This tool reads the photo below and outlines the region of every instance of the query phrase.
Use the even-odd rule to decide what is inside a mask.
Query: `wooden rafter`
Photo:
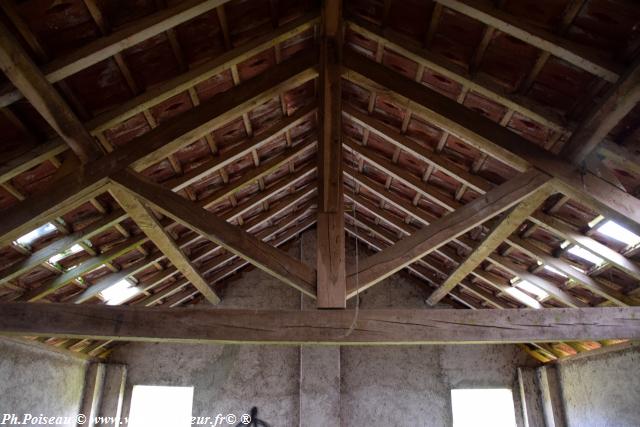
[[[353,294],[357,289],[361,291],[373,285],[445,244],[498,214],[507,210],[538,190],[542,186],[548,183],[549,177],[534,170],[520,175],[448,215],[444,216],[418,232],[402,240],[392,247],[362,261],[357,272],[351,269],[348,276],[348,295]],[[355,284],[358,276],[358,285]]]
[[[5,25],[0,24],[0,67],[16,87],[20,90],[33,106],[60,136],[73,151],[83,163],[97,159],[101,154],[94,140],[84,127],[78,118],[55,88],[47,80]]]
[[[637,62],[622,76],[618,82],[609,89],[602,102],[593,109],[584,120],[582,124],[572,135],[570,139],[564,146],[560,154],[575,164],[580,164],[585,161],[613,129],[640,101],[640,61]]]
[[[226,248],[265,271],[309,296],[316,298],[316,274],[315,270],[283,253],[205,210],[175,193],[150,181],[132,172],[124,171],[110,177],[114,185],[118,185],[132,193],[166,215],[192,229],[208,239]]]
[[[96,40],[74,51],[47,64],[42,71],[47,81],[54,83],[62,80],[103,60],[115,55],[132,46],[166,31],[210,10],[228,1],[229,0],[189,0],[171,8],[162,10],[154,14],[139,20],[117,31]],[[4,95],[0,96],[0,106],[7,106],[21,98],[20,92],[8,90],[0,90]]]
[[[346,171],[347,175],[358,184],[374,194],[384,202],[409,215],[425,226],[429,225],[438,219],[433,215],[405,200],[356,171]],[[485,259],[490,263],[512,274],[535,284],[546,291],[559,302],[569,307],[582,307],[586,305],[558,287],[554,283],[533,274],[511,262],[508,258],[491,254]],[[355,196],[354,201],[359,206],[380,219],[396,227],[406,236],[416,233],[419,229],[402,222],[396,221],[392,215],[379,207],[366,202],[361,197]],[[480,268],[476,268],[472,273],[473,277],[486,283],[500,293],[509,296],[506,292],[510,284],[501,278]],[[444,246],[433,251],[457,266],[465,260],[455,249]],[[467,237],[460,237],[451,241],[468,252],[472,251],[477,245]],[[371,231],[390,244],[395,244],[400,238],[387,236],[380,232],[380,227],[372,227],[366,225]],[[417,262],[445,277],[449,275],[445,272],[439,271],[422,259]]]
[[[640,235],[640,200],[623,191],[589,172],[577,168],[570,163],[535,145],[477,113],[416,82],[401,76],[374,61],[357,54],[345,51],[344,58],[345,66],[350,70],[343,73],[344,77],[371,90],[382,93],[401,104],[406,105],[435,125],[444,129],[476,148],[506,163],[520,171],[525,171],[532,166],[553,178],[558,191],[576,199]]]
[[[530,215],[552,194],[553,190],[547,185],[540,188],[530,196],[519,204],[504,216],[490,232],[446,280],[428,299],[428,303],[432,305],[436,304],[481,263],[510,235],[519,227],[526,218]]]
[[[317,304],[319,308],[344,308],[346,304],[346,268],[342,170],[341,120],[340,65],[342,38],[342,0],[329,0],[324,3],[323,14],[323,38],[321,42],[321,54],[320,58],[321,68],[320,77],[321,123],[318,149],[319,199],[316,246],[317,250],[318,298]]]
[[[576,66],[611,82],[615,82],[620,74],[620,67],[608,61],[602,59],[599,54],[586,47],[579,45],[540,28],[521,19],[513,16],[495,7],[489,7],[477,1],[469,0],[436,0],[439,4],[468,16],[511,36],[560,58]]]
[[[432,344],[455,343],[513,343],[528,342],[592,340],[617,338],[640,339],[640,328],[637,323],[640,307],[538,310],[466,310],[444,309],[440,310],[408,309],[382,310],[360,309],[355,327],[350,330],[354,317],[354,310],[252,310],[193,307],[189,310],[87,305],[17,304],[5,303],[0,308],[5,315],[0,318],[0,333],[4,335],[55,336],[78,338],[173,342],[275,343],[288,344]]]
[[[118,186],[109,185],[109,190],[114,197],[140,228],[170,261],[176,269],[182,273],[187,280],[212,304],[216,304],[221,300],[212,289],[196,268],[176,243],[174,239],[166,232],[161,224],[152,211],[134,194]]]
[[[318,72],[311,68],[317,61],[315,53],[311,52],[296,57],[275,67],[273,71],[263,74],[204,103],[184,114],[159,126],[123,147],[87,165],[83,174],[79,177],[74,174],[63,176],[50,188],[38,195],[30,198],[6,211],[5,220],[0,226],[0,243],[7,244],[18,237],[45,223],[63,211],[68,211],[103,191],[107,176],[132,165],[135,170],[141,170],[165,158],[181,147],[197,140],[213,129],[264,102],[281,92],[295,87],[316,77]]]

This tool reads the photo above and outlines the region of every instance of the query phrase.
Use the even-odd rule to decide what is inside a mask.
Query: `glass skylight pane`
[[[82,251],[83,249],[79,244],[75,244],[70,248],[63,252],[55,255],[48,260],[49,264],[54,264],[63,259],[73,254],[75,254]]]
[[[605,222],[602,226],[598,227],[598,231],[603,234],[611,238],[626,244],[630,246],[634,246],[640,243],[640,236],[637,235],[614,222],[609,220]]]
[[[525,280],[521,280],[515,284],[515,286],[536,296],[539,300],[543,300],[549,296],[548,293],[543,290],[537,286]]]
[[[587,250],[579,246],[575,245],[566,251],[595,265],[600,266],[604,261],[603,259]]]
[[[110,287],[104,290],[99,294],[101,298],[105,301],[107,305],[118,305],[124,302],[140,293],[140,289],[136,287],[130,282],[126,279],[123,279]]]
[[[505,291],[514,298],[531,308],[537,309],[542,308],[542,305],[535,299],[526,294],[520,290],[514,287],[510,287]]]
[[[56,228],[52,223],[47,223],[36,229],[22,236],[16,240],[16,244],[17,243],[24,246],[29,246],[33,242],[39,238],[48,234],[56,230]]]
[[[516,427],[514,401],[511,389],[453,389],[451,392],[452,401],[453,423],[453,427],[477,427],[481,426],[502,427]]]
[[[129,417],[129,427],[190,427],[191,423],[193,396],[193,387],[146,386],[138,385],[133,387],[131,402],[131,407]]]

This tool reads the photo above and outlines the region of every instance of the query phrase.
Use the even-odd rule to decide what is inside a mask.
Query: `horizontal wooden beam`
[[[344,345],[512,343],[640,338],[640,307],[536,310],[524,309],[490,310],[424,309],[361,309],[356,317],[353,310],[265,310],[219,309],[198,306],[182,309],[89,305],[0,303],[0,334],[131,341],[198,343],[338,344]],[[355,327],[349,331],[355,317]]]

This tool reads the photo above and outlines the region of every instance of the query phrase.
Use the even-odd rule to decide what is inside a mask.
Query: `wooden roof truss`
[[[122,337],[169,340],[364,343],[413,342],[518,342],[542,361],[611,343],[610,339],[639,339],[640,265],[636,245],[621,247],[597,234],[598,226],[584,227],[599,215],[640,236],[640,199],[631,179],[620,179],[621,173],[640,176],[637,130],[619,142],[612,135],[640,101],[640,67],[632,55],[624,66],[565,36],[586,2],[571,0],[555,28],[537,26],[506,10],[504,1],[491,5],[469,0],[434,0],[422,41],[410,38],[392,26],[395,1],[386,0],[377,23],[358,14],[356,1],[326,0],[283,21],[277,1],[270,1],[270,29],[240,42],[225,13],[238,0],[187,0],[114,28],[94,0],[83,2],[100,36],[59,56],[47,52],[14,2],[3,2],[4,21],[0,24],[0,64],[8,80],[0,98],[3,116],[22,130],[23,148],[0,168],[0,185],[13,201],[4,209],[0,232],[5,267],[0,272],[0,331],[37,337],[50,344],[91,354],[105,354],[115,343],[109,324],[73,321],[99,313],[108,319],[112,311],[99,305],[101,292],[128,277],[142,292],[113,311],[113,316],[149,316],[148,326],[126,323]],[[459,319],[460,327],[430,334],[410,326],[412,319],[429,325],[458,318],[445,310],[440,318],[408,310],[385,313],[363,310],[361,327],[372,326],[379,334],[360,331],[351,339],[307,331],[293,333],[285,320],[303,322],[294,313],[260,312],[246,322],[266,321],[271,331],[248,336],[217,325],[217,315],[197,312],[192,315],[215,332],[172,330],[162,337],[153,328],[156,322],[173,318],[173,311],[147,311],[149,306],[176,307],[205,300],[217,305],[231,276],[248,265],[255,266],[317,301],[317,308],[334,310],[314,313],[307,328],[349,329],[347,301],[398,271],[407,272],[429,288],[428,305],[501,309]],[[581,113],[566,114],[527,95],[550,61],[561,61],[593,77],[597,103]],[[515,90],[507,90],[483,73],[482,66],[499,33],[526,44],[540,53]],[[129,99],[98,111],[88,111],[69,80],[111,60],[131,94]],[[145,88],[128,62],[128,48],[164,36],[178,66],[176,75]],[[434,52],[443,19],[452,14],[485,26],[466,69]],[[218,24],[224,52],[190,65],[177,35],[180,25],[209,14]],[[316,266],[308,265],[277,248],[315,224],[317,240]],[[45,164],[52,170],[36,190],[26,192],[15,184],[24,174]],[[26,103],[53,132],[43,140],[16,113]],[[34,249],[15,243],[22,236],[46,224],[53,224],[57,231]],[[345,249],[349,235],[374,252],[354,265],[347,265]],[[531,283],[547,295],[543,299],[524,289],[534,302],[528,304],[512,294],[518,279]],[[514,127],[519,119],[547,132],[545,141],[535,141]],[[157,110],[181,96],[191,107],[165,118]],[[230,86],[208,97],[204,85],[226,74]],[[570,253],[573,246],[603,259],[595,267]],[[61,309],[57,318],[53,306],[11,303],[39,301],[83,305]],[[117,134],[140,122],[147,129],[122,142]],[[468,103],[479,96],[501,113],[495,116]],[[434,75],[458,89],[451,94],[428,81]],[[49,259],[79,245],[82,251],[65,256],[56,268]],[[264,72],[246,73],[264,62],[264,52],[274,55]],[[474,336],[471,325],[480,321],[492,324]],[[187,162],[186,149],[209,151]],[[395,320],[405,326],[387,328],[376,323]],[[539,326],[552,324],[559,332],[542,333]],[[241,328],[240,312],[227,314]],[[495,332],[504,327],[520,331],[513,334]]]

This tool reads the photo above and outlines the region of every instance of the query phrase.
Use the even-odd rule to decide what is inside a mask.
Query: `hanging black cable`
[[[236,427],[271,427],[268,423],[257,418],[257,415],[258,411],[257,407],[252,407],[250,412],[251,420],[249,424],[244,424],[246,423],[241,422],[236,425]]]

